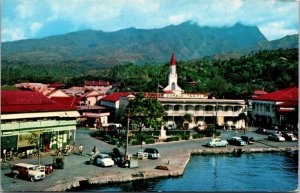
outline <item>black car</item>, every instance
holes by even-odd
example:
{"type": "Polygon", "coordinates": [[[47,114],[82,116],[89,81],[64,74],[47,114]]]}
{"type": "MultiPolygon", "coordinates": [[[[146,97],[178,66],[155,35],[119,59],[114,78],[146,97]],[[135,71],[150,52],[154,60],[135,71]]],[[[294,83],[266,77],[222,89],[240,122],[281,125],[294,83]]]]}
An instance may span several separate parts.
{"type": "Polygon", "coordinates": [[[259,128],[254,132],[261,134],[267,134],[266,129],[260,128],[259,128]]]}
{"type": "Polygon", "coordinates": [[[241,139],[247,143],[248,144],[253,144],[254,142],[254,138],[253,137],[245,136],[241,136],[241,139]]]}
{"type": "Polygon", "coordinates": [[[246,141],[245,143],[240,137],[232,137],[232,138],[227,140],[227,142],[231,145],[243,146],[246,145],[246,141]]]}

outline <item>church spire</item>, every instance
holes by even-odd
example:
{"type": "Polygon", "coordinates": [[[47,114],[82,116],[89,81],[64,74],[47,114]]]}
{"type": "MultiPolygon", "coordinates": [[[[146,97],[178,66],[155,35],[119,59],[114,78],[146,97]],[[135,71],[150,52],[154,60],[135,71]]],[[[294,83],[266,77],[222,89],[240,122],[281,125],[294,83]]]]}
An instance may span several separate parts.
{"type": "Polygon", "coordinates": [[[172,52],[171,62],[170,62],[173,67],[173,65],[176,66],[176,62],[174,54],[174,52],[172,52]]]}

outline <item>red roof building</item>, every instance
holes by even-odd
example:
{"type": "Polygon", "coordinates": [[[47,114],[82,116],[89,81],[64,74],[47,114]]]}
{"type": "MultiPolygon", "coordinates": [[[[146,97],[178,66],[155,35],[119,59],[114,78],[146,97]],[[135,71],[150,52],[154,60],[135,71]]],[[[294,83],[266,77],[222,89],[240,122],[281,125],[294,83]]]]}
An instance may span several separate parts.
{"type": "Polygon", "coordinates": [[[255,100],[259,100],[274,101],[298,101],[298,88],[296,87],[292,87],[294,88],[288,88],[276,91],[266,94],[264,94],[255,98],[255,100]]]}
{"type": "Polygon", "coordinates": [[[52,97],[51,100],[58,104],[63,104],[70,107],[75,107],[79,105],[79,101],[81,100],[81,97],[52,97]]]}
{"type": "Polygon", "coordinates": [[[298,87],[292,87],[288,88],[261,95],[254,98],[252,98],[252,115],[257,125],[260,125],[269,127],[272,125],[279,125],[285,127],[286,124],[297,126],[298,124],[298,87]]]}
{"type": "Polygon", "coordinates": [[[120,100],[121,97],[127,97],[129,95],[134,94],[134,92],[115,92],[113,93],[112,93],[101,99],[101,101],[106,101],[115,102],[119,100],[120,100]]]}
{"type": "Polygon", "coordinates": [[[110,86],[110,84],[107,80],[107,82],[93,81],[84,81],[84,86],[110,86]]]}
{"type": "Polygon", "coordinates": [[[262,95],[268,94],[269,93],[263,90],[254,90],[254,92],[252,96],[252,98],[256,98],[262,95]]]}
{"type": "Polygon", "coordinates": [[[14,153],[20,153],[25,151],[23,150],[32,150],[35,148],[36,144],[31,141],[32,137],[40,136],[41,140],[40,143],[42,151],[47,152],[51,149],[61,148],[65,144],[72,139],[75,143],[76,127],[77,123],[76,120],[80,115],[71,104],[67,104],[66,101],[60,103],[53,101],[41,93],[36,91],[8,90],[6,91],[1,91],[1,153],[3,149],[5,149],[14,153]]]}
{"type": "Polygon", "coordinates": [[[74,110],[74,107],[69,106],[64,104],[57,103],[51,100],[42,94],[38,92],[34,91],[9,90],[8,90],[6,91],[1,91],[1,112],[2,114],[9,113],[15,113],[34,112],[51,111],[55,111],[74,110]]]}

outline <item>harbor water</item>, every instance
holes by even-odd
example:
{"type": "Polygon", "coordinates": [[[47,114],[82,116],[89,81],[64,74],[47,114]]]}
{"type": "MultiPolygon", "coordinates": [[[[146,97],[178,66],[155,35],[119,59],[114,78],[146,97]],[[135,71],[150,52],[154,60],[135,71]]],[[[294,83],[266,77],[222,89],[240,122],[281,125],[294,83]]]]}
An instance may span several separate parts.
{"type": "Polygon", "coordinates": [[[82,190],[87,192],[102,191],[117,191],[117,192],[121,191],[125,192],[130,191],[138,192],[145,191],[202,191],[206,192],[227,191],[233,192],[250,191],[271,191],[278,192],[295,191],[298,187],[298,159],[288,157],[281,153],[253,153],[249,154],[242,154],[239,158],[232,155],[198,155],[192,156],[182,177],[145,180],[141,180],[124,183],[112,184],[92,187],[82,190]]]}

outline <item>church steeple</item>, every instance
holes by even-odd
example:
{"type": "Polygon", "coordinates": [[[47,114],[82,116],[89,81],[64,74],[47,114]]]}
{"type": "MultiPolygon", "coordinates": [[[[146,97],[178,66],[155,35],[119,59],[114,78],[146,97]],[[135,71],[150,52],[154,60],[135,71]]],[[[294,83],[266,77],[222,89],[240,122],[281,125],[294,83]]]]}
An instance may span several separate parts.
{"type": "Polygon", "coordinates": [[[172,52],[172,55],[170,65],[170,71],[169,75],[168,86],[162,90],[166,91],[164,92],[171,91],[174,93],[182,93],[183,91],[177,84],[177,79],[176,66],[176,62],[174,52],[172,52]]]}
{"type": "Polygon", "coordinates": [[[171,62],[170,63],[171,65],[175,65],[176,67],[176,62],[174,54],[174,52],[172,52],[171,62]]]}

